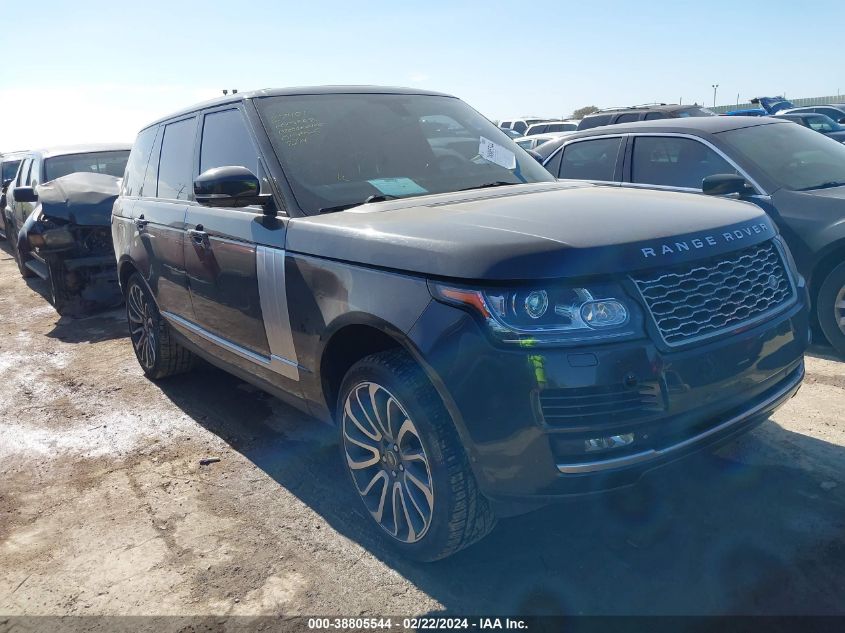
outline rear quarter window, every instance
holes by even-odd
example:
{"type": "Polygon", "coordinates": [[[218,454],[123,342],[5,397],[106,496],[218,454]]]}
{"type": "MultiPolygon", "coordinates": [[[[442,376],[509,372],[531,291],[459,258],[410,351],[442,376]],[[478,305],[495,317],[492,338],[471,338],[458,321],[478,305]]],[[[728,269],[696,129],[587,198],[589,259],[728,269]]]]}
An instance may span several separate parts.
{"type": "Polygon", "coordinates": [[[152,127],[141,131],[138,135],[129,156],[122,186],[122,195],[131,196],[143,195],[141,191],[150,155],[155,139],[157,127],[152,127]]]}
{"type": "Polygon", "coordinates": [[[158,174],[157,197],[168,199],[185,200],[189,199],[192,193],[192,182],[194,147],[196,128],[196,117],[186,119],[165,125],[158,174]]]}

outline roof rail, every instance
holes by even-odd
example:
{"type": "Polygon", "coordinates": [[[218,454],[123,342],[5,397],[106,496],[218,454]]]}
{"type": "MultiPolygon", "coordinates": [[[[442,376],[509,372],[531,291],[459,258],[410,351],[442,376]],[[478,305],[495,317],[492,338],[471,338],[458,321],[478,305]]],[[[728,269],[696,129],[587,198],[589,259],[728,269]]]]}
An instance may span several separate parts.
{"type": "Polygon", "coordinates": [[[674,104],[660,103],[656,102],[652,103],[641,104],[629,106],[621,106],[605,108],[599,109],[598,112],[610,112],[624,110],[642,109],[652,107],[665,106],[674,104]]]}

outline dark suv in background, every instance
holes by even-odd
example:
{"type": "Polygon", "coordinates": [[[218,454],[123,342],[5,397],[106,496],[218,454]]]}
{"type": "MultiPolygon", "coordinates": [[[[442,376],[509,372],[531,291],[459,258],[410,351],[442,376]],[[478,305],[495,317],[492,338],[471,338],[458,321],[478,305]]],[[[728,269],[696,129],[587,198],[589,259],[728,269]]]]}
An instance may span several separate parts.
{"type": "Polygon", "coordinates": [[[14,180],[8,188],[4,213],[10,244],[22,277],[39,276],[48,282],[53,304],[61,314],[67,307],[78,313],[84,304],[97,303],[100,298],[107,304],[117,288],[110,231],[110,207],[118,191],[117,182],[124,173],[131,144],[93,144],[51,148],[25,152],[14,180]],[[94,177],[79,179],[75,174],[87,174],[94,177]],[[89,296],[82,296],[87,288],[89,296]]]}
{"type": "Polygon", "coordinates": [[[407,89],[332,87],[245,92],[183,110],[148,126],[137,137],[114,210],[112,231],[132,343],[143,372],[154,381],[190,369],[194,353],[338,428],[340,458],[374,528],[403,554],[427,561],[447,556],[490,532],[497,516],[530,509],[566,495],[594,493],[634,484],[645,471],[744,433],[793,395],[801,384],[808,333],[806,289],[773,222],[756,206],[723,199],[556,182],[538,163],[485,118],[453,96],[407,89]],[[443,147],[440,135],[445,122],[463,142],[443,147]]]}
{"type": "Polygon", "coordinates": [[[603,109],[583,117],[578,126],[579,131],[601,126],[645,120],[645,121],[678,118],[713,116],[716,115],[702,106],[694,105],[656,104],[646,104],[637,106],[603,109]]]}
{"type": "Polygon", "coordinates": [[[845,145],[791,122],[782,115],[775,117],[708,117],[632,123],[576,133],[540,146],[537,151],[549,171],[556,177],[614,185],[736,197],[754,203],[767,212],[778,226],[796,259],[799,271],[807,278],[818,323],[826,338],[841,354],[845,355],[845,145]]]}

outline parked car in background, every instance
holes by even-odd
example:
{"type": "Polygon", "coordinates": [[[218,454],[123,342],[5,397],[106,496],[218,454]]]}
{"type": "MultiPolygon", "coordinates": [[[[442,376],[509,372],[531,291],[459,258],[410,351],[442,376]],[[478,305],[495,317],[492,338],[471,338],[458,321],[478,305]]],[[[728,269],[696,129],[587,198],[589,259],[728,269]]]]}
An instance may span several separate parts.
{"type": "Polygon", "coordinates": [[[845,126],[841,125],[826,115],[814,113],[795,113],[792,111],[787,111],[789,112],[776,114],[777,118],[780,118],[794,122],[813,130],[840,142],[845,142],[845,126]]]}
{"type": "Polygon", "coordinates": [[[532,124],[525,133],[525,136],[531,136],[541,134],[549,134],[561,132],[571,132],[577,130],[579,121],[548,121],[546,122],[532,124]]]}
{"type": "Polygon", "coordinates": [[[544,134],[540,134],[532,136],[515,139],[516,144],[526,150],[532,150],[545,143],[571,134],[573,132],[557,132],[559,133],[544,134]]]}
{"type": "Polygon", "coordinates": [[[576,133],[559,141],[545,144],[537,149],[550,173],[560,178],[584,180],[613,185],[734,196],[756,204],[768,213],[779,227],[795,258],[799,271],[807,278],[818,322],[828,340],[840,353],[845,354],[845,146],[822,135],[778,117],[751,118],[741,117],[704,117],[635,123],[576,133]]]}
{"type": "Polygon", "coordinates": [[[498,515],[518,513],[566,495],[591,494],[632,484],[647,470],[735,437],[763,420],[796,392],[803,376],[808,330],[805,289],[772,222],[755,206],[728,200],[652,191],[628,191],[559,182],[491,123],[457,98],[433,92],[358,86],[259,91],[228,96],[180,111],[144,128],[137,137],[113,215],[112,229],[132,344],[145,375],[156,380],[190,369],[194,353],[339,428],[340,458],[372,528],[402,554],[427,561],[447,556],[488,534],[498,515]],[[476,139],[459,164],[441,166],[431,127],[422,122],[434,116],[448,118],[463,129],[456,136],[476,139]],[[704,271],[710,284],[691,284],[704,271]],[[663,246],[688,245],[667,255],[663,246]]]}
{"type": "Polygon", "coordinates": [[[8,152],[0,156],[0,176],[2,176],[2,185],[0,188],[0,232],[3,238],[8,238],[8,233],[6,222],[6,216],[3,211],[6,206],[6,194],[8,186],[14,179],[23,156],[25,152],[8,152]]]}
{"type": "Polygon", "coordinates": [[[757,104],[757,108],[744,108],[731,111],[725,113],[726,116],[769,116],[777,113],[789,111],[795,107],[791,102],[780,96],[775,97],[759,97],[751,99],[749,103],[757,104]]]}
{"type": "Polygon", "coordinates": [[[700,117],[715,116],[713,112],[701,106],[691,105],[661,104],[650,104],[626,107],[603,109],[583,117],[578,125],[578,131],[601,126],[645,120],[644,121],[677,118],[700,117]]]}
{"type": "Polygon", "coordinates": [[[81,316],[93,310],[117,306],[123,301],[118,284],[111,235],[111,210],[118,193],[120,178],[104,173],[77,172],[39,184],[35,208],[24,223],[19,235],[18,246],[20,257],[26,267],[48,282],[51,302],[60,315],[81,316]]]}
{"type": "MultiPolygon", "coordinates": [[[[37,206],[39,188],[41,184],[78,172],[86,172],[106,174],[116,177],[122,177],[129,154],[131,144],[93,144],[51,148],[25,152],[14,181],[9,185],[4,215],[12,250],[22,276],[29,277],[35,274],[44,275],[44,269],[36,264],[26,265],[32,259],[25,251],[22,255],[20,244],[25,243],[26,237],[21,234],[21,228],[37,206]]],[[[100,233],[104,232],[101,226],[100,233]]]]}
{"type": "Polygon", "coordinates": [[[516,132],[520,135],[524,135],[530,126],[534,124],[549,121],[554,119],[541,118],[537,116],[532,118],[514,119],[505,120],[500,122],[499,127],[503,129],[507,129],[516,132]]]}
{"type": "Polygon", "coordinates": [[[825,104],[827,105],[808,106],[796,107],[788,110],[788,113],[793,114],[815,113],[824,115],[829,117],[838,123],[845,124],[845,104],[825,104]]]}

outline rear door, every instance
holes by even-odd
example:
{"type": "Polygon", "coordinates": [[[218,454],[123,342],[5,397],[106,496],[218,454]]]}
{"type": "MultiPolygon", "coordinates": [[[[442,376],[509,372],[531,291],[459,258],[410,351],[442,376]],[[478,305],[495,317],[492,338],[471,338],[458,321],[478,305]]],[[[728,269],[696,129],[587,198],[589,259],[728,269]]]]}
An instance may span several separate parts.
{"type": "MultiPolygon", "coordinates": [[[[204,206],[194,203],[189,207],[186,221],[187,237],[184,245],[185,259],[195,324],[231,349],[269,359],[271,353],[262,315],[261,296],[259,292],[258,253],[261,243],[269,240],[262,208],[255,206],[237,208],[204,206]]],[[[224,166],[243,166],[260,176],[264,171],[259,160],[259,154],[241,107],[237,104],[229,104],[223,108],[204,112],[201,123],[197,173],[224,166]]],[[[276,233],[279,247],[283,246],[283,231],[276,233]]]]}
{"type": "Polygon", "coordinates": [[[140,267],[162,312],[188,319],[193,317],[184,262],[185,216],[192,197],[192,169],[197,129],[197,116],[192,116],[162,124],[157,133],[145,175],[141,194],[131,210],[138,247],[133,257],[140,267]]]}

